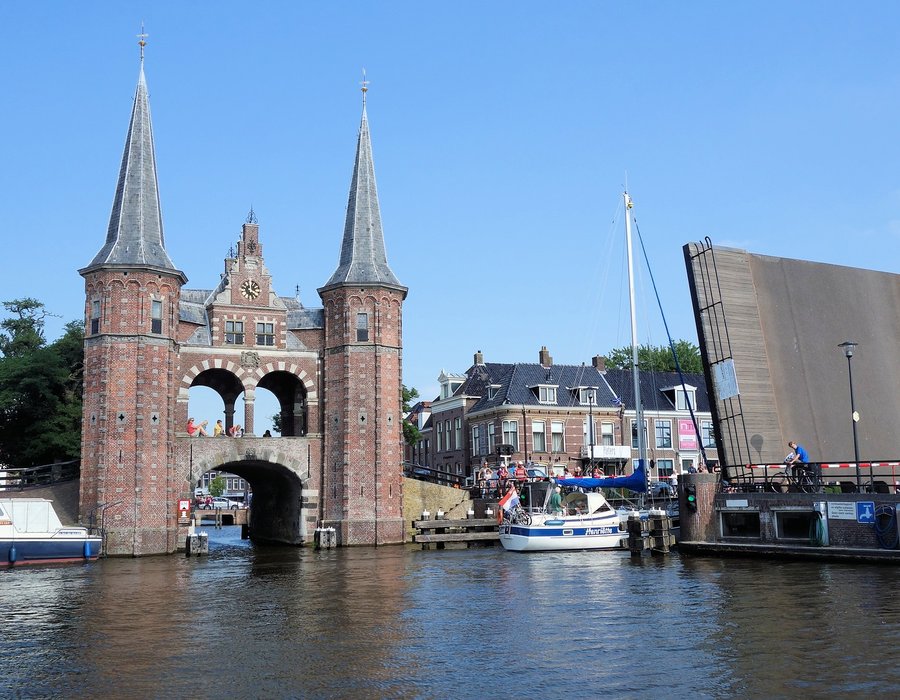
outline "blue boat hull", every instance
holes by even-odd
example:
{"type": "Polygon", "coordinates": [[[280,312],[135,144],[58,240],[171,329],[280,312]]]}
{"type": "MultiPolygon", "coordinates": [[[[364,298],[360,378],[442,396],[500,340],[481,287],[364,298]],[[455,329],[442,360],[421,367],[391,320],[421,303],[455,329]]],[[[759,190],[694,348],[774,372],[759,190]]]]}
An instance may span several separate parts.
{"type": "Polygon", "coordinates": [[[46,538],[0,539],[0,550],[7,564],[16,566],[21,565],[44,563],[64,563],[96,560],[100,556],[102,542],[100,537],[91,536],[82,538],[69,538],[63,539],[50,537],[46,538]]]}

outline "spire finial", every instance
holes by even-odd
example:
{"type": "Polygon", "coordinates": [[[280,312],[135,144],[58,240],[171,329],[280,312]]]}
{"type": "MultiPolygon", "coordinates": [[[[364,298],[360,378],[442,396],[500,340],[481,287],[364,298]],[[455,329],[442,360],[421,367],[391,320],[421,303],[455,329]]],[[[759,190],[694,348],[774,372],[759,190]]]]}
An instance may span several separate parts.
{"type": "Polygon", "coordinates": [[[140,59],[142,63],[144,59],[144,48],[146,45],[146,39],[148,36],[144,29],[144,23],[142,20],[141,27],[141,33],[136,37],[140,39],[138,43],[140,47],[140,59]]]}
{"type": "Polygon", "coordinates": [[[255,213],[252,204],[250,210],[246,219],[246,224],[257,224],[258,220],[255,213]]]}
{"type": "Polygon", "coordinates": [[[366,99],[366,95],[368,88],[369,82],[366,77],[366,71],[364,67],[362,71],[363,76],[363,80],[361,82],[361,90],[363,94],[363,104],[365,107],[366,99]]]}

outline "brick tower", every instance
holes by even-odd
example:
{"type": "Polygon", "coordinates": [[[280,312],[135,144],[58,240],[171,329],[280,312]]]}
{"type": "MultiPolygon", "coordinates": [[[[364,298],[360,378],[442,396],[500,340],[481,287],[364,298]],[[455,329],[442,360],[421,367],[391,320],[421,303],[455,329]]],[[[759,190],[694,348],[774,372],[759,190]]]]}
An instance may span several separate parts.
{"type": "Polygon", "coordinates": [[[337,527],[341,545],[398,543],[404,540],[401,485],[402,463],[401,367],[402,357],[402,305],[407,293],[389,267],[385,251],[366,108],[366,87],[363,83],[363,109],[338,269],[318,292],[324,305],[324,462],[322,490],[324,524],[337,527]]]}
{"type": "Polygon", "coordinates": [[[86,279],[84,389],[80,518],[102,523],[106,531],[106,553],[113,555],[137,555],[174,551],[176,497],[181,494],[172,472],[173,454],[176,342],[181,287],[187,279],[174,265],[165,250],[149,105],[142,58],[140,72],[105,244],[89,264],[78,272],[86,279]]]}

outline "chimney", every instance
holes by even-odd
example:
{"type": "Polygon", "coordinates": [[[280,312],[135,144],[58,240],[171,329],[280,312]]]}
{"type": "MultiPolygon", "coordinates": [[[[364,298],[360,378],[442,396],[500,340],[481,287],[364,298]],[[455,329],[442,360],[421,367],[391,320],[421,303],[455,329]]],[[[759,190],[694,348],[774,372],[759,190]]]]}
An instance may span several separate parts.
{"type": "Polygon", "coordinates": [[[592,358],[592,366],[596,369],[601,373],[605,373],[606,369],[605,362],[605,357],[598,355],[592,358]]]}
{"type": "Polygon", "coordinates": [[[546,346],[542,346],[542,347],[539,353],[539,362],[541,366],[545,367],[549,367],[553,365],[552,359],[546,346]]]}
{"type": "Polygon", "coordinates": [[[477,366],[479,365],[483,365],[484,363],[483,355],[481,349],[474,354],[474,360],[473,364],[477,366]]]}

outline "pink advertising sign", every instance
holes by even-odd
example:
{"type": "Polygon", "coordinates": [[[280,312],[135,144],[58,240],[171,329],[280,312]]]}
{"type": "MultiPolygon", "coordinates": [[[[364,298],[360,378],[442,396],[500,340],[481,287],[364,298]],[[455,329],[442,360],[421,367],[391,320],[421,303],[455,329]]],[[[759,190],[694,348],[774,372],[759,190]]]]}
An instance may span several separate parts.
{"type": "Polygon", "coordinates": [[[694,428],[693,423],[690,419],[678,419],[678,440],[679,450],[698,450],[698,445],[697,436],[694,428]]]}

